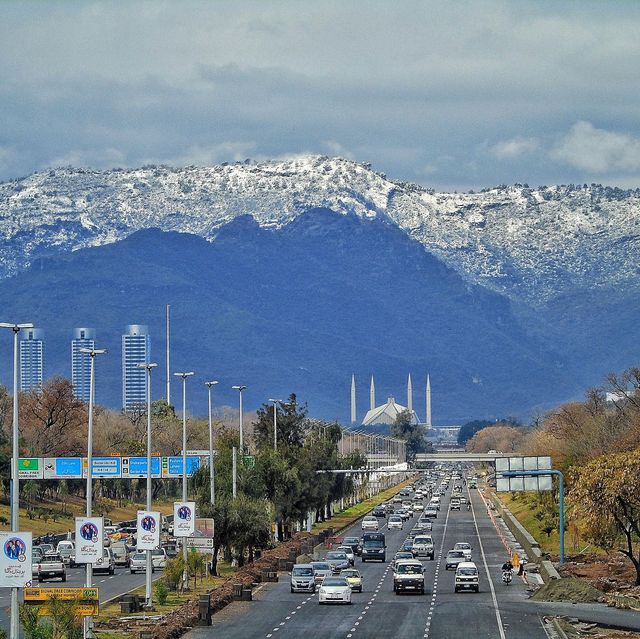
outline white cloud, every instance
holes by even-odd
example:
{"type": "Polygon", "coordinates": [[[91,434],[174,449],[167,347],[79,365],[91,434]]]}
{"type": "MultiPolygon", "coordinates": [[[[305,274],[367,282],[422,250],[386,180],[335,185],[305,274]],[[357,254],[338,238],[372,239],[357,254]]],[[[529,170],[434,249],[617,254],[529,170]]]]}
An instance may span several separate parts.
{"type": "Polygon", "coordinates": [[[501,160],[512,159],[535,151],[539,145],[539,141],[535,138],[529,138],[518,137],[502,141],[489,148],[489,153],[496,158],[501,160]]]}
{"type": "Polygon", "coordinates": [[[224,162],[232,162],[241,161],[252,156],[255,150],[256,146],[254,142],[236,142],[228,141],[213,145],[194,145],[190,147],[179,156],[170,160],[163,159],[154,161],[150,163],[166,163],[178,166],[196,165],[197,166],[209,166],[224,162]]]}
{"type": "Polygon", "coordinates": [[[340,143],[334,140],[327,140],[323,142],[323,146],[327,149],[327,151],[330,155],[335,156],[341,157],[346,159],[355,160],[355,154],[345,147],[340,143]]]}
{"type": "Polygon", "coordinates": [[[619,133],[597,128],[587,121],[579,121],[571,127],[570,131],[565,135],[551,152],[553,158],[580,169],[594,173],[607,173],[612,171],[633,172],[640,172],[640,139],[626,133],[619,133]]]}

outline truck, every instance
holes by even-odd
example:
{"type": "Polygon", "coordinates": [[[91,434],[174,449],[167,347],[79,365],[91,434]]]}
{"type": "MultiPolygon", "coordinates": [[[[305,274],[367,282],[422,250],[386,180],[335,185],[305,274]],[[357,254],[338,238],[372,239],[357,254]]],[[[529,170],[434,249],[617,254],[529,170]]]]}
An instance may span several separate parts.
{"type": "Polygon", "coordinates": [[[363,563],[369,560],[378,560],[384,562],[386,561],[386,541],[384,533],[376,532],[368,532],[363,534],[361,541],[361,558],[363,563]]]}
{"type": "Polygon", "coordinates": [[[421,562],[414,559],[402,559],[395,562],[393,580],[393,589],[397,596],[400,592],[412,591],[424,594],[425,590],[424,581],[424,568],[421,562]]]}

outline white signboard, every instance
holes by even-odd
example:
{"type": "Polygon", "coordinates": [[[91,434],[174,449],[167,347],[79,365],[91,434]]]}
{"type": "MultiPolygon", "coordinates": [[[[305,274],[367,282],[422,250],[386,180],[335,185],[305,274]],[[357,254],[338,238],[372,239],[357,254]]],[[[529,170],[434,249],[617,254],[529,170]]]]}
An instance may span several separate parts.
{"type": "Polygon", "coordinates": [[[174,502],[174,537],[186,537],[193,534],[195,530],[195,502],[174,502]]]}
{"type": "Polygon", "coordinates": [[[548,455],[539,457],[520,457],[496,458],[496,491],[501,492],[542,491],[551,491],[553,487],[551,475],[536,476],[504,477],[502,473],[508,471],[540,471],[552,469],[551,459],[548,455]]]}
{"type": "Polygon", "coordinates": [[[137,542],[136,546],[138,550],[153,550],[160,547],[160,527],[161,516],[159,512],[147,511],[137,511],[137,542]]]}
{"type": "Polygon", "coordinates": [[[1,532],[0,537],[0,587],[30,587],[32,576],[32,532],[1,532]]]}
{"type": "Polygon", "coordinates": [[[82,564],[91,564],[100,565],[103,561],[103,517],[75,517],[75,563],[82,564]]]}

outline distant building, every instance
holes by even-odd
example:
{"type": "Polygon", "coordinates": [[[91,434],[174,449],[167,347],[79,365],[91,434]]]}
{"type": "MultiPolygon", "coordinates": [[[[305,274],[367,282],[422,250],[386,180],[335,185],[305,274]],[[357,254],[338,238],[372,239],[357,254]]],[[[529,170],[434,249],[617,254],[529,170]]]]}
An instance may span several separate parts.
{"type": "MultiPolygon", "coordinates": [[[[407,407],[398,404],[393,397],[389,397],[386,404],[371,408],[364,417],[362,424],[364,426],[376,424],[385,424],[392,425],[395,421],[397,417],[402,411],[407,410],[407,407]]],[[[417,424],[418,420],[415,411],[411,410],[412,419],[412,423],[417,424]]]]}
{"type": "Polygon", "coordinates": [[[79,352],[83,348],[95,349],[95,329],[91,328],[75,328],[73,332],[73,338],[71,342],[71,359],[72,381],[75,397],[84,402],[88,403],[90,398],[90,362],[91,358],[90,354],[79,352]]]}
{"type": "Polygon", "coordinates": [[[150,338],[147,325],[130,325],[125,328],[126,332],[122,337],[122,384],[123,410],[129,411],[146,404],[147,382],[146,369],[136,367],[139,363],[147,364],[150,360],[150,338]]]}
{"type": "Polygon", "coordinates": [[[19,352],[20,368],[20,390],[26,392],[42,387],[44,370],[44,331],[41,329],[33,328],[31,329],[26,329],[20,332],[19,352]]]}

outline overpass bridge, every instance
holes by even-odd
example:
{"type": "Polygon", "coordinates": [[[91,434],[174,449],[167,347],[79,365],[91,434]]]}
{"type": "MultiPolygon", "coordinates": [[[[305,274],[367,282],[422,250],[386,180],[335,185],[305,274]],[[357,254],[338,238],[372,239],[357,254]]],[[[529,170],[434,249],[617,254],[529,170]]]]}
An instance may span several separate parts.
{"type": "Polygon", "coordinates": [[[417,454],[415,459],[416,463],[425,462],[448,462],[453,461],[458,462],[494,462],[499,458],[508,458],[513,456],[513,453],[468,453],[464,451],[444,451],[442,452],[417,454]]]}

